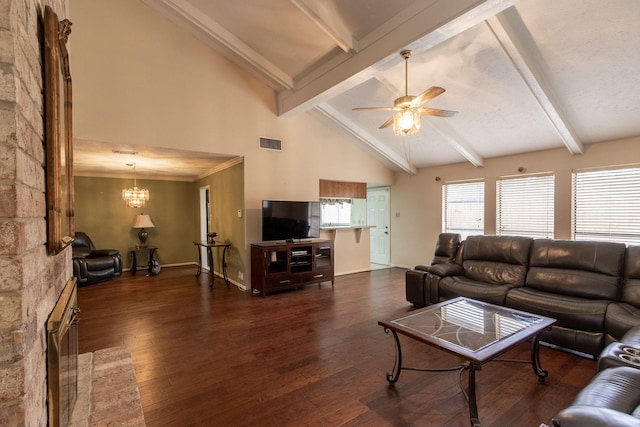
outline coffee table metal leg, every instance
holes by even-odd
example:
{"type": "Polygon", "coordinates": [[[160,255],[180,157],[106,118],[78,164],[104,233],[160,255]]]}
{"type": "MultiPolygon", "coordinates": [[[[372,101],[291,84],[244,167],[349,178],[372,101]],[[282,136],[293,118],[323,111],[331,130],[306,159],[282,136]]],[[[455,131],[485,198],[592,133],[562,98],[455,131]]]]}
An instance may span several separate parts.
{"type": "MultiPolygon", "coordinates": [[[[399,379],[400,373],[402,369],[402,354],[400,342],[397,334],[395,331],[391,331],[394,337],[396,345],[396,355],[393,369],[391,372],[387,373],[386,378],[388,382],[392,385],[399,379]]],[[[384,328],[385,333],[389,333],[390,331],[388,328],[384,328]]]]}
{"type": "Polygon", "coordinates": [[[480,365],[470,364],[467,366],[463,365],[464,369],[468,369],[468,400],[470,419],[471,424],[473,427],[477,427],[481,426],[478,414],[477,402],[476,398],[475,375],[476,370],[480,370],[480,365]]]}
{"type": "Polygon", "coordinates": [[[540,360],[539,351],[539,335],[536,335],[532,341],[531,354],[531,361],[534,372],[537,376],[539,382],[544,382],[546,377],[548,376],[548,371],[542,368],[540,360]]]}

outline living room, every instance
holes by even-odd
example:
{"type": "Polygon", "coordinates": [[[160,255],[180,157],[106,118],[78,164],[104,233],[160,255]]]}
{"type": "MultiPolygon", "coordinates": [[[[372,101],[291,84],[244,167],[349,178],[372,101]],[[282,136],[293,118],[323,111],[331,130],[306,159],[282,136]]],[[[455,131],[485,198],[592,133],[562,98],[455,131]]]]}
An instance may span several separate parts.
{"type": "MultiPolygon", "coordinates": [[[[237,223],[237,209],[243,210],[242,226],[245,235],[234,235],[232,242],[240,254],[233,272],[233,280],[241,270],[247,284],[250,277],[248,265],[248,245],[261,239],[260,209],[262,200],[317,200],[319,179],[364,182],[371,186],[393,186],[390,210],[390,242],[393,265],[410,268],[420,260],[429,258],[431,247],[423,242],[433,242],[441,230],[442,209],[434,208],[433,201],[441,199],[442,184],[448,182],[483,180],[485,184],[485,213],[484,234],[496,234],[495,183],[499,177],[553,173],[555,177],[555,238],[571,238],[571,173],[575,170],[633,164],[638,142],[637,137],[586,145],[583,154],[575,155],[565,148],[554,149],[483,159],[482,167],[466,162],[420,169],[414,174],[398,173],[345,139],[343,135],[329,130],[310,113],[283,118],[273,117],[277,107],[271,90],[224,58],[214,53],[193,36],[183,31],[141,2],[125,2],[117,7],[101,4],[70,3],[71,17],[75,18],[72,63],[74,74],[74,138],[77,147],[95,141],[114,141],[122,148],[153,146],[242,157],[243,196],[233,203],[226,203],[225,196],[213,207],[227,210],[213,215],[214,221],[237,223]],[[265,135],[283,140],[284,149],[280,152],[258,149],[256,139],[265,135]],[[246,117],[255,117],[248,123],[233,123],[246,117]],[[201,88],[215,88],[213,96],[201,88]],[[96,85],[96,80],[110,84],[96,85]],[[243,114],[232,114],[240,108],[243,114]],[[119,31],[110,32],[117,24],[119,31]],[[169,91],[166,82],[173,82],[169,91]],[[155,102],[160,93],[162,102],[155,102]],[[213,102],[216,97],[225,102],[213,102]]],[[[101,245],[114,246],[118,235],[134,238],[133,215],[118,222],[119,233],[98,231],[101,245]]],[[[191,237],[179,242],[171,238],[176,253],[194,254],[188,247],[191,237]]],[[[157,207],[171,202],[156,192],[150,205],[157,207]]],[[[91,193],[78,192],[78,204],[84,199],[100,203],[91,193]]],[[[77,214],[78,230],[82,229],[89,216],[77,214]]],[[[165,259],[169,265],[187,260],[171,257],[165,259]]],[[[152,231],[152,238],[162,238],[159,228],[152,231]]],[[[100,202],[111,208],[117,202],[100,202]]],[[[131,157],[121,163],[124,170],[131,157]]],[[[80,192],[92,188],[79,185],[80,192]]],[[[131,185],[123,179],[122,188],[131,185]]]]}
{"type": "MultiPolygon", "coordinates": [[[[70,50],[74,92],[74,143],[109,142],[124,148],[149,147],[207,153],[242,159],[239,163],[193,182],[137,178],[152,194],[147,210],[156,225],[149,238],[160,246],[159,258],[168,264],[194,263],[196,254],[192,241],[197,238],[197,190],[202,184],[211,185],[224,209],[215,213],[217,224],[234,243],[231,261],[235,281],[242,271],[246,287],[250,282],[249,244],[260,241],[260,208],[262,199],[317,200],[320,179],[360,182],[391,188],[390,243],[393,267],[409,268],[432,259],[434,243],[442,229],[442,184],[481,179],[485,184],[483,234],[496,234],[496,183],[501,177],[552,173],[555,178],[554,238],[572,238],[572,173],[577,170],[635,165],[640,162],[639,135],[589,140],[581,154],[572,154],[566,147],[538,149],[534,152],[484,158],[480,165],[467,162],[418,168],[411,175],[371,154],[370,147],[354,144],[346,133],[333,130],[312,113],[277,116],[279,105],[273,89],[140,1],[90,2],[71,0],[38,2],[38,6],[54,3],[59,14],[73,21],[70,50]],[[259,135],[282,139],[285,149],[279,153],[257,149],[259,135]],[[241,193],[229,190],[229,182],[242,187],[241,193]],[[169,229],[172,235],[185,237],[165,239],[169,229]]],[[[14,309],[15,319],[6,323],[9,331],[33,331],[32,324],[43,325],[70,272],[70,248],[55,257],[46,257],[43,247],[46,240],[42,157],[32,142],[40,140],[37,101],[14,100],[13,92],[6,100],[28,113],[12,111],[20,125],[27,115],[29,126],[3,125],[3,146],[21,146],[11,160],[27,158],[28,168],[18,168],[12,181],[21,192],[26,185],[37,202],[29,209],[24,198],[18,198],[20,209],[5,209],[3,224],[20,225],[22,230],[7,234],[2,260],[3,275],[14,281],[2,289],[12,296],[25,293],[19,289],[31,289],[14,309]],[[25,179],[23,170],[38,171],[25,179]]],[[[121,206],[120,191],[133,183],[131,177],[118,178],[82,173],[76,179],[76,230],[89,232],[101,247],[135,241],[137,230],[130,228],[138,211],[121,206]]],[[[28,400],[24,424],[39,425],[44,417],[44,361],[37,361],[42,353],[41,326],[37,333],[28,332],[25,349],[12,338],[8,361],[25,360],[27,384],[10,400],[13,408],[20,407],[22,399],[28,400]]],[[[37,58],[39,7],[9,0],[1,0],[12,23],[1,21],[10,34],[19,33],[28,41],[26,50],[37,58]]],[[[31,60],[31,67],[9,67],[21,81],[38,80],[21,76],[39,75],[36,58],[31,60]]],[[[37,100],[42,87],[32,83],[27,90],[30,99],[37,100]]],[[[639,73],[629,72],[633,88],[639,73]]],[[[2,369],[13,369],[13,362],[7,362],[2,369]]]]}

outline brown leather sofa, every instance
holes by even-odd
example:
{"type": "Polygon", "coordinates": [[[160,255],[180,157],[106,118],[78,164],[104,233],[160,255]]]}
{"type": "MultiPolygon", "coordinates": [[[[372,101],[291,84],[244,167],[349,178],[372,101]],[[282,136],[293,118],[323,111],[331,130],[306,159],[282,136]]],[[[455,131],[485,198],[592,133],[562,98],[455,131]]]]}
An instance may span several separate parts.
{"type": "Polygon", "coordinates": [[[632,354],[640,352],[640,327],[633,327],[616,343],[610,344],[600,355],[598,359],[598,372],[586,387],[580,391],[570,406],[557,413],[552,420],[554,427],[623,427],[640,426],[640,364],[636,363],[640,359],[632,354]]]}
{"type": "Polygon", "coordinates": [[[558,319],[552,329],[541,334],[541,341],[597,357],[608,343],[617,342],[632,326],[640,325],[640,247],[608,242],[594,242],[542,239],[506,236],[471,236],[462,242],[453,257],[454,261],[426,267],[418,266],[407,274],[407,300],[420,307],[458,296],[463,296],[539,314],[558,319]],[[415,290],[422,286],[421,292],[415,290]]]}
{"type": "Polygon", "coordinates": [[[73,274],[77,279],[79,285],[83,285],[102,282],[121,275],[123,267],[121,256],[118,250],[112,249],[97,249],[88,235],[83,232],[76,232],[72,245],[73,269],[73,274]]]}

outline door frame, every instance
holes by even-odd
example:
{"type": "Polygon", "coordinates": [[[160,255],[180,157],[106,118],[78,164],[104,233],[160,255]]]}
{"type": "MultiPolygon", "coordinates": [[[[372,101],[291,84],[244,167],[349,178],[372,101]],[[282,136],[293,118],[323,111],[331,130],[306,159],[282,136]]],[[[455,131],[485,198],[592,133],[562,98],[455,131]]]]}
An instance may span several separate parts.
{"type": "MultiPolygon", "coordinates": [[[[199,211],[200,225],[199,236],[201,241],[207,241],[209,230],[210,232],[211,214],[211,199],[210,201],[211,193],[210,186],[208,185],[199,188],[199,211]]],[[[200,254],[200,258],[202,261],[202,268],[209,270],[208,259],[205,247],[199,247],[200,254]]]]}

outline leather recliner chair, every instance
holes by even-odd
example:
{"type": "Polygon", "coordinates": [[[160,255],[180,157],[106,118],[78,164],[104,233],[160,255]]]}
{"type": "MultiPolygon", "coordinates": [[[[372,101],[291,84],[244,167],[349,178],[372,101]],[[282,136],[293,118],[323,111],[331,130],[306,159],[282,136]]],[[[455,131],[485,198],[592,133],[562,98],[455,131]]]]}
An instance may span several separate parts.
{"type": "Polygon", "coordinates": [[[79,285],[96,283],[108,280],[114,277],[121,275],[123,267],[121,255],[117,249],[97,249],[87,234],[83,232],[76,232],[72,245],[73,261],[73,274],[77,279],[79,285]]]}
{"type": "Polygon", "coordinates": [[[418,265],[412,270],[406,271],[406,299],[418,308],[434,303],[433,299],[437,297],[437,289],[428,280],[427,272],[438,270],[438,266],[443,264],[450,265],[454,262],[461,240],[461,235],[456,233],[441,233],[436,244],[434,255],[430,265],[418,265]]]}

